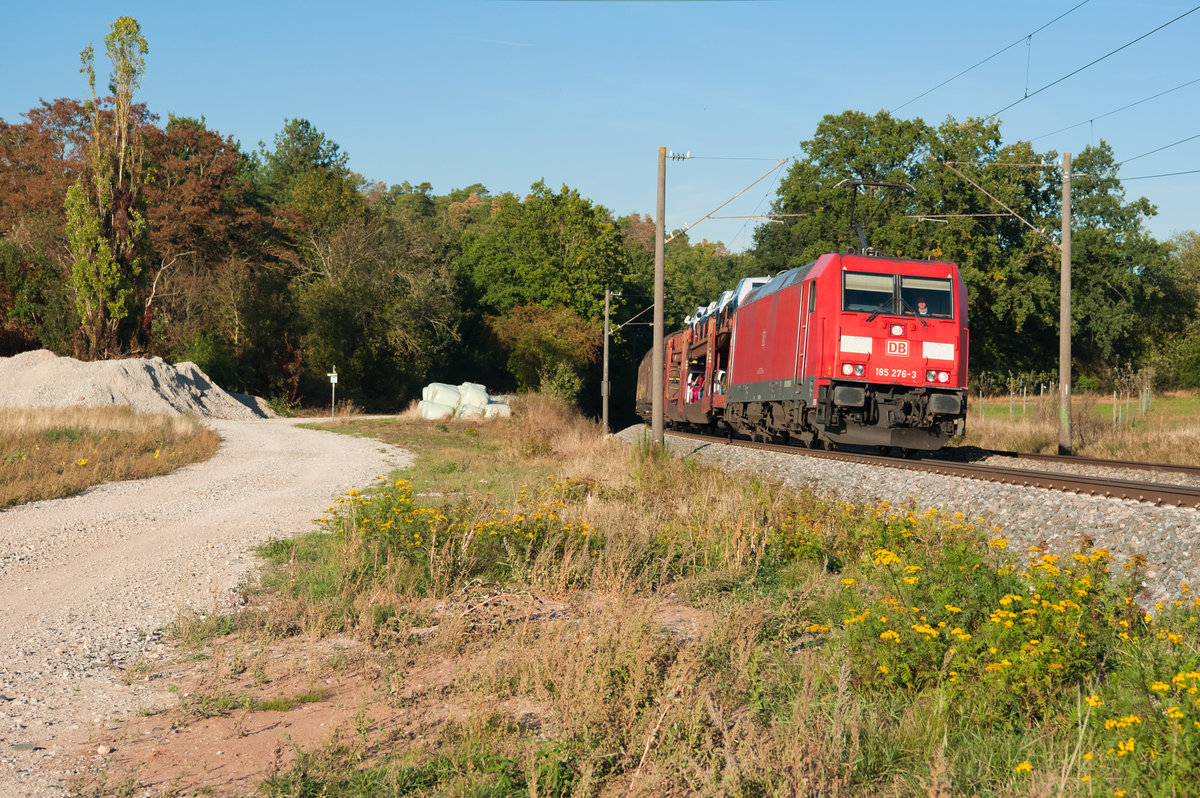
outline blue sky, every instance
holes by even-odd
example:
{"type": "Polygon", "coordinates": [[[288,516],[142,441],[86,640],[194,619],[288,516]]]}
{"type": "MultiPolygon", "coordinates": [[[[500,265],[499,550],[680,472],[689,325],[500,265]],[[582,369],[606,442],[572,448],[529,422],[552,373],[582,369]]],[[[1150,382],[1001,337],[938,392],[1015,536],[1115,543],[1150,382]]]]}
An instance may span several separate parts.
{"type": "MultiPolygon", "coordinates": [[[[524,192],[539,178],[556,188],[565,183],[618,215],[654,211],[657,146],[704,157],[668,163],[667,226],[674,229],[695,222],[769,170],[775,159],[796,156],[825,113],[892,110],[1011,43],[1020,44],[895,113],[932,122],[991,114],[1195,7],[1192,2],[1091,0],[1027,41],[1024,37],[1080,3],[1066,2],[789,2],[785,0],[710,2],[346,2],[125,2],[57,0],[8,7],[0,39],[0,117],[12,122],[42,99],[86,95],[77,53],[90,42],[97,46],[97,73],[108,74],[102,40],[114,18],[130,14],[140,22],[150,47],[140,98],[157,114],[204,116],[209,126],[251,148],[272,140],[287,118],[307,118],[349,153],[351,167],[373,181],[431,183],[438,193],[480,182],[493,192],[524,192]]],[[[1102,114],[1200,77],[1200,15],[1198,11],[1001,114],[1005,141],[1034,138],[1038,150],[1075,151],[1104,139],[1122,161],[1200,133],[1200,82],[1088,124],[1102,114]]],[[[1160,239],[1200,226],[1200,173],[1126,182],[1127,198],[1145,195],[1159,207],[1148,226],[1160,239]]],[[[1200,137],[1124,165],[1122,178],[1200,169],[1200,137]]],[[[723,240],[737,251],[749,247],[756,220],[705,220],[691,231],[693,239],[723,240]]],[[[776,172],[719,213],[726,215],[765,213],[774,194],[776,172]]]]}

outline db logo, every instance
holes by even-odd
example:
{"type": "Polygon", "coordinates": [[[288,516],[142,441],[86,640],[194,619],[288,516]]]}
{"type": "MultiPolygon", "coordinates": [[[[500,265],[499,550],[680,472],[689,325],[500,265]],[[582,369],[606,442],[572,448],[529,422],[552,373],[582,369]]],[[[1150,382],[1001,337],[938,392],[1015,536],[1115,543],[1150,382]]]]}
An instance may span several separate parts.
{"type": "Polygon", "coordinates": [[[886,351],[887,355],[908,356],[908,342],[904,340],[888,340],[886,343],[886,351]]]}

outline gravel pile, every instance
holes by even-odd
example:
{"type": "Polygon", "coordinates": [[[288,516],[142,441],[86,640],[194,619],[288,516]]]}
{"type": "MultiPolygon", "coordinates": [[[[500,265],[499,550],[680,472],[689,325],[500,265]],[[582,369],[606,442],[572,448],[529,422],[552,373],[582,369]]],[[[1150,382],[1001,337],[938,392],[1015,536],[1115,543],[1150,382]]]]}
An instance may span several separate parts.
{"type": "MultiPolygon", "coordinates": [[[[1177,598],[1181,583],[1200,587],[1200,511],[1053,491],[822,459],[758,451],[716,443],[701,444],[667,434],[667,445],[675,455],[692,458],[726,471],[741,471],[778,481],[796,490],[808,489],[820,495],[858,504],[886,501],[898,505],[914,505],[918,512],[931,507],[950,513],[962,512],[968,520],[982,519],[1015,547],[1041,546],[1062,557],[1077,549],[1078,535],[1088,535],[1096,547],[1110,549],[1118,563],[1127,562],[1135,553],[1144,556],[1149,564],[1141,600],[1146,604],[1177,598]]],[[[618,438],[633,443],[644,431],[640,424],[616,434],[618,438]]],[[[1131,479],[1165,481],[1161,476],[1138,472],[1131,479]]]]}
{"type": "Polygon", "coordinates": [[[235,420],[263,419],[275,416],[266,403],[256,397],[227,392],[218,386],[194,363],[186,362],[172,365],[157,357],[88,362],[58,356],[47,350],[36,350],[0,359],[0,407],[62,408],[126,405],[141,413],[162,413],[235,420]]]}

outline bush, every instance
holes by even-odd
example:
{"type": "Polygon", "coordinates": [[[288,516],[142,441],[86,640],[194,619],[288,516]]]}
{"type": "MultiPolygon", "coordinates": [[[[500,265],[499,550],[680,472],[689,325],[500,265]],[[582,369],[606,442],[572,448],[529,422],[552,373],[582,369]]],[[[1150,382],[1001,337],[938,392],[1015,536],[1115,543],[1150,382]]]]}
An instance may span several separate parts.
{"type": "Polygon", "coordinates": [[[230,343],[221,335],[206,331],[198,334],[185,348],[184,359],[193,362],[210,377],[212,381],[225,390],[240,391],[244,388],[238,376],[237,358],[230,343]]]}

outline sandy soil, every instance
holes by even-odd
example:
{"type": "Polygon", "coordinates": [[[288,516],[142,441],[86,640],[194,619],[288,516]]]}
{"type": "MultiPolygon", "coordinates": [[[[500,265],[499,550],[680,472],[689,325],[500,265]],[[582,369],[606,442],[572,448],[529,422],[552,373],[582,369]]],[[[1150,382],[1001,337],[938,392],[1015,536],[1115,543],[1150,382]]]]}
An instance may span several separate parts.
{"type": "Polygon", "coordinates": [[[362,488],[410,460],[406,452],[371,440],[297,428],[298,420],[278,419],[263,421],[211,420],[225,440],[214,459],[152,480],[105,484],[73,498],[35,503],[0,512],[0,798],[46,798],[64,795],[80,771],[80,754],[107,757],[105,729],[124,723],[139,711],[172,700],[161,681],[139,681],[122,674],[132,665],[164,656],[159,630],[189,608],[208,612],[229,607],[237,585],[252,576],[256,561],[251,547],[269,538],[307,531],[335,497],[351,488],[362,488]]]}

